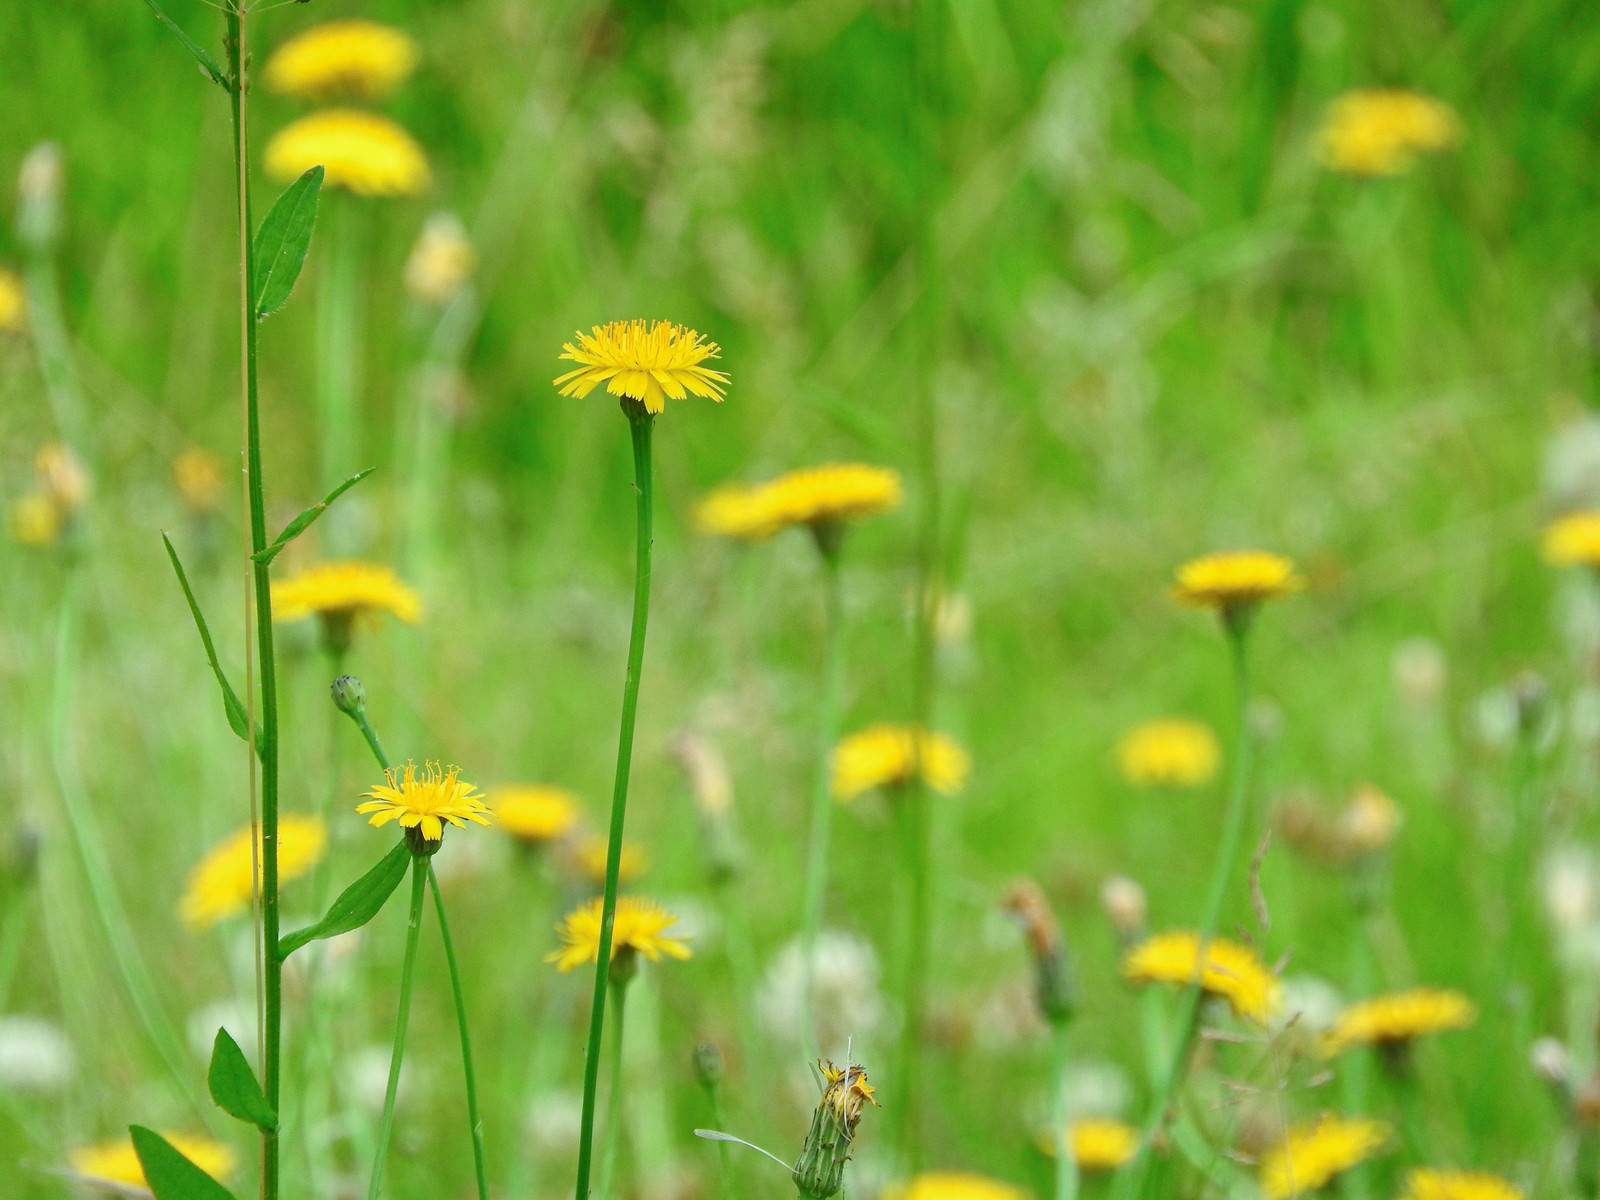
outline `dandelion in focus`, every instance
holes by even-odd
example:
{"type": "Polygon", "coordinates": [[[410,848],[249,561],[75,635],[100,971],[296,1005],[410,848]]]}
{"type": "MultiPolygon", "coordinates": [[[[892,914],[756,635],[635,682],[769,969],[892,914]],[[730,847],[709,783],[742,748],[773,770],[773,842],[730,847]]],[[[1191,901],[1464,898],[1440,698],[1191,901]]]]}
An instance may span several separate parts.
{"type": "Polygon", "coordinates": [[[533,846],[540,846],[564,837],[576,827],[579,817],[579,808],[576,796],[562,788],[538,785],[507,785],[496,789],[489,795],[489,805],[499,828],[522,843],[533,846]]]}
{"type": "Polygon", "coordinates": [[[1546,526],[1541,539],[1542,554],[1547,562],[1556,566],[1575,566],[1600,567],[1600,510],[1580,510],[1563,515],[1546,526]]]}
{"type": "Polygon", "coordinates": [[[1323,165],[1341,173],[1364,177],[1393,176],[1409,171],[1420,154],[1448,149],[1459,143],[1462,134],[1458,116],[1449,106],[1432,97],[1401,89],[1357,89],[1337,97],[1331,105],[1320,133],[1320,152],[1323,165]]]}
{"type": "Polygon", "coordinates": [[[1369,1159],[1384,1149],[1391,1138],[1391,1127],[1380,1121],[1324,1115],[1316,1120],[1290,1128],[1286,1138],[1263,1158],[1260,1171],[1260,1186],[1268,1200],[1280,1200],[1321,1187],[1338,1175],[1369,1159]]]}
{"type": "Polygon", "coordinates": [[[359,196],[392,197],[421,195],[431,184],[431,176],[424,151],[414,138],[398,124],[377,114],[351,109],[326,109],[296,120],[273,135],[265,150],[265,169],[278,180],[291,181],[318,163],[325,167],[324,186],[341,187],[359,196]]]}
{"type": "Polygon", "coordinates": [[[20,277],[9,269],[0,268],[0,332],[15,333],[25,333],[27,312],[25,291],[20,277]]]}
{"type": "Polygon", "coordinates": [[[1373,1045],[1388,1050],[1401,1049],[1417,1038],[1432,1033],[1467,1028],[1477,1019],[1477,1008],[1465,995],[1452,989],[1416,988],[1379,996],[1355,1004],[1341,1012],[1321,1042],[1321,1053],[1327,1058],[1358,1046],[1373,1045]]]}
{"type": "Polygon", "coordinates": [[[419,57],[416,43],[400,30],[368,20],[352,19],[323,22],[286,41],[267,59],[262,78],[269,90],[303,99],[323,101],[343,97],[369,101],[387,96],[414,70],[419,57]]]}
{"type": "Polygon", "coordinates": [[[1191,719],[1173,717],[1147,721],[1136,726],[1121,738],[1117,746],[1117,759],[1123,778],[1134,785],[1148,786],[1195,787],[1210,782],[1215,776],[1221,761],[1221,749],[1209,726],[1191,719]]]}
{"type": "MultiPolygon", "coordinates": [[[[654,901],[625,895],[617,900],[610,956],[614,971],[622,959],[640,956],[657,963],[665,955],[682,960],[690,959],[691,951],[685,942],[665,932],[677,921],[676,917],[654,901]]],[[[598,962],[602,909],[602,898],[597,897],[582,904],[568,914],[556,928],[564,946],[546,955],[545,961],[553,963],[563,973],[585,964],[598,962]]]]}
{"type": "MultiPolygon", "coordinates": [[[[250,827],[235,832],[208,852],[190,872],[180,904],[180,916],[189,928],[202,931],[245,909],[256,896],[250,827]]],[[[280,887],[310,871],[323,858],[327,840],[325,822],[314,816],[286,813],[280,814],[278,832],[278,876],[280,887]]]]}
{"type": "Polygon", "coordinates": [[[1122,976],[1133,984],[1162,983],[1189,985],[1197,981],[1204,991],[1227,1000],[1236,1014],[1264,1025],[1278,1004],[1280,983],[1251,949],[1222,938],[1212,938],[1207,945],[1202,973],[1199,935],[1189,931],[1171,931],[1152,936],[1129,950],[1122,961],[1122,976]]]}
{"type": "MultiPolygon", "coordinates": [[[[75,1149],[68,1157],[69,1166],[85,1183],[148,1190],[149,1186],[130,1137],[75,1149]]],[[[162,1131],[161,1135],[167,1142],[213,1179],[224,1180],[237,1168],[236,1154],[227,1146],[204,1136],[162,1131]]]]}
{"type": "Polygon", "coordinates": [[[477,257],[460,219],[451,213],[441,212],[429,217],[406,262],[404,277],[408,293],[419,302],[440,306],[447,304],[472,275],[477,265],[477,257]]]}
{"type": "Polygon", "coordinates": [[[904,725],[878,724],[843,738],[835,748],[832,759],[832,793],[841,802],[876,788],[893,788],[910,782],[918,773],[929,788],[949,796],[961,791],[971,767],[970,755],[949,736],[904,725]]]}
{"type": "Polygon", "coordinates": [[[1405,1188],[1399,1200],[1525,1200],[1525,1192],[1501,1176],[1485,1172],[1415,1168],[1407,1173],[1405,1188]]]}
{"type": "Polygon", "coordinates": [[[384,782],[362,795],[370,798],[355,808],[358,814],[369,815],[369,823],[376,827],[398,820],[414,853],[433,853],[442,840],[445,822],[464,829],[468,820],[484,825],[490,824],[490,813],[473,785],[459,779],[459,767],[452,766],[445,770],[436,762],[428,762],[420,773],[415,763],[409,762],[402,768],[387,768],[384,782]]]}
{"type": "Polygon", "coordinates": [[[830,535],[836,538],[843,523],[890,510],[900,504],[904,491],[898,471],[862,463],[834,463],[793,471],[760,485],[727,484],[715,490],[702,500],[697,509],[697,520],[702,530],[716,535],[760,541],[792,526],[809,526],[822,538],[830,535]]]}
{"type": "Polygon", "coordinates": [[[611,395],[638,401],[650,415],[664,412],[665,398],[684,399],[689,393],[722,402],[729,376],[703,365],[709,359],[720,357],[720,346],[704,339],[697,331],[666,321],[631,320],[592,327],[591,334],[576,333],[576,345],[566,342],[559,357],[580,365],[553,380],[561,395],[582,398],[603,382],[611,395]]]}

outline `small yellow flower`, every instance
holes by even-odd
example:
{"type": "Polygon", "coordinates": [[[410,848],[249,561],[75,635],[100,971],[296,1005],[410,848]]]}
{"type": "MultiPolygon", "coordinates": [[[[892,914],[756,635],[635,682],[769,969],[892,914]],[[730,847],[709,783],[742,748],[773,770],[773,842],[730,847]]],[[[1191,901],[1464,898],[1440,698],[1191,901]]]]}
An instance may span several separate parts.
{"type": "Polygon", "coordinates": [[[65,521],[81,509],[88,498],[91,490],[90,474],[82,461],[69,446],[59,442],[50,442],[41,446],[35,456],[35,474],[41,490],[57,508],[65,521]]]}
{"type": "Polygon", "coordinates": [[[357,814],[370,815],[370,824],[377,827],[397,819],[403,829],[418,829],[424,842],[436,843],[442,840],[445,821],[463,829],[468,819],[482,825],[490,824],[490,813],[476,793],[475,786],[459,779],[459,768],[454,765],[443,771],[437,762],[428,762],[420,775],[415,764],[408,762],[404,768],[386,769],[386,782],[363,794],[370,799],[356,807],[357,814]]]}
{"type": "MultiPolygon", "coordinates": [[[[691,951],[683,942],[664,933],[678,919],[654,901],[629,896],[617,898],[610,958],[614,963],[623,951],[642,955],[651,962],[658,962],[663,954],[682,960],[691,958],[691,951]]],[[[564,946],[546,955],[545,961],[555,963],[558,970],[564,973],[584,964],[597,962],[602,919],[603,899],[596,897],[570,912],[556,928],[564,946]]]]}
{"type": "Polygon", "coordinates": [[[720,346],[704,340],[698,332],[666,321],[631,320],[592,327],[592,334],[576,333],[577,345],[565,342],[559,358],[576,362],[581,366],[553,380],[562,396],[584,397],[602,382],[611,395],[638,400],[649,414],[663,413],[665,398],[684,399],[688,393],[722,402],[729,376],[702,365],[707,359],[720,357],[720,346]]]}
{"type": "Polygon", "coordinates": [[[1150,720],[1135,727],[1122,737],[1117,746],[1117,758],[1123,778],[1134,785],[1198,786],[1209,782],[1216,774],[1222,756],[1219,744],[1209,727],[1198,721],[1176,717],[1150,720]]]}
{"type": "Polygon", "coordinates": [[[764,539],[790,526],[838,523],[887,511],[899,505],[903,492],[900,474],[891,469],[858,463],[834,463],[793,471],[760,485],[729,484],[715,490],[702,500],[697,510],[697,521],[703,531],[723,536],[753,540],[764,539]]]}
{"type": "MultiPolygon", "coordinates": [[[[592,882],[603,885],[605,880],[607,858],[609,846],[608,839],[602,835],[593,835],[583,839],[576,849],[575,857],[578,868],[582,874],[592,882]]],[[[619,857],[619,883],[630,883],[641,877],[649,869],[648,855],[641,846],[624,840],[619,857]]]]}
{"type": "Polygon", "coordinates": [[[1345,93],[1332,103],[1320,134],[1321,159],[1327,168],[1347,174],[1366,177],[1399,175],[1410,169],[1419,154],[1451,148],[1461,140],[1460,119],[1450,107],[1433,98],[1401,89],[1362,89],[1345,93]]]}
{"type": "MultiPolygon", "coordinates": [[[[190,873],[180,905],[180,916],[189,928],[201,931],[244,909],[254,898],[250,828],[242,828],[216,846],[199,861],[190,873]]],[[[326,845],[326,827],[319,817],[286,813],[279,816],[278,869],[280,886],[302,876],[322,859],[326,845]]]]}
{"type": "Polygon", "coordinates": [[[561,788],[537,785],[508,785],[495,789],[489,796],[489,806],[499,827],[520,841],[536,845],[556,840],[570,832],[578,823],[579,811],[577,799],[573,794],[561,788]]]}
{"type": "Polygon", "coordinates": [[[889,1187],[882,1193],[882,1200],[1028,1200],[1028,1194],[1019,1188],[975,1174],[950,1171],[936,1171],[919,1174],[907,1183],[889,1187]]]}
{"type": "Polygon", "coordinates": [[[172,463],[174,485],[185,505],[193,512],[202,513],[213,511],[217,506],[223,484],[222,462],[216,455],[205,449],[191,448],[179,454],[172,463]]]}
{"type": "Polygon", "coordinates": [[[1325,1115],[1313,1121],[1293,1127],[1285,1140],[1263,1157],[1260,1173],[1261,1187],[1268,1200],[1279,1200],[1321,1187],[1339,1174],[1361,1163],[1382,1150],[1391,1137],[1390,1127],[1381,1121],[1325,1115]]]}
{"type": "MultiPolygon", "coordinates": [[[[1137,1130],[1123,1122],[1108,1118],[1085,1117],[1072,1121],[1069,1127],[1069,1137],[1075,1164],[1080,1171],[1091,1172],[1113,1170],[1131,1160],[1138,1150],[1139,1135],[1137,1130]]],[[[1046,1155],[1054,1157],[1056,1150],[1055,1139],[1049,1130],[1044,1130],[1035,1141],[1046,1155]]]]}
{"type": "Polygon", "coordinates": [[[404,278],[408,292],[415,300],[441,307],[452,299],[477,267],[477,257],[460,219],[448,212],[439,212],[429,217],[406,262],[404,278]]]}
{"type": "MultiPolygon", "coordinates": [[[[1227,999],[1236,1014],[1264,1024],[1277,1005],[1281,985],[1251,949],[1222,938],[1213,938],[1207,945],[1203,975],[1198,979],[1204,991],[1227,999]]],[[[1200,972],[1200,945],[1197,933],[1179,930],[1156,934],[1131,948],[1122,961],[1122,976],[1131,983],[1142,984],[1156,982],[1186,985],[1193,983],[1200,972]]]]}
{"type": "Polygon", "coordinates": [[[59,537],[63,527],[63,516],[48,495],[34,491],[21,497],[9,504],[8,522],[13,535],[20,544],[35,547],[51,546],[59,537]]]}
{"type": "Polygon", "coordinates": [[[1458,991],[1432,988],[1417,988],[1374,997],[1351,1006],[1343,1011],[1322,1039],[1320,1049],[1325,1058],[1361,1045],[1400,1045],[1427,1034],[1465,1028],[1475,1021],[1478,1012],[1470,999],[1458,991]]]}
{"type": "Polygon", "coordinates": [[[1180,603],[1217,609],[1226,617],[1251,608],[1262,601],[1286,595],[1304,588],[1304,580],[1295,573],[1294,565],[1289,559],[1263,551],[1247,550],[1209,554],[1179,566],[1174,596],[1180,603]]]}
{"type": "MultiPolygon", "coordinates": [[[[148,1189],[149,1185],[130,1138],[115,1140],[73,1150],[68,1158],[69,1165],[86,1183],[148,1189]]],[[[198,1167],[217,1180],[224,1181],[236,1168],[236,1156],[230,1147],[203,1136],[162,1131],[161,1136],[198,1167]]]]}
{"type": "Polygon", "coordinates": [[[832,793],[838,800],[845,801],[872,789],[908,783],[919,770],[922,778],[932,789],[948,796],[960,791],[970,770],[970,755],[952,739],[941,733],[930,733],[905,725],[878,724],[843,738],[832,754],[832,793]]]}
{"type": "Polygon", "coordinates": [[[264,154],[267,173],[288,182],[317,164],[325,166],[324,186],[345,188],[357,195],[378,197],[419,195],[430,186],[431,177],[424,151],[411,135],[396,123],[376,114],[350,109],[327,109],[305,116],[278,131],[269,141],[264,154]]]}
{"type": "Polygon", "coordinates": [[[1600,510],[1581,510],[1566,514],[1553,521],[1545,528],[1542,538],[1542,550],[1545,560],[1552,565],[1600,567],[1600,510]]]}
{"type": "Polygon", "coordinates": [[[1408,1172],[1405,1189],[1400,1200],[1524,1200],[1525,1195],[1522,1190],[1500,1176],[1484,1172],[1415,1168],[1408,1172]]]}
{"type": "Polygon", "coordinates": [[[23,333],[26,329],[26,295],[20,276],[9,270],[0,267],[0,332],[23,333]]]}
{"type": "Polygon", "coordinates": [[[1401,814],[1395,802],[1377,787],[1367,784],[1357,788],[1339,815],[1338,830],[1340,845],[1348,855],[1373,854],[1385,849],[1393,842],[1401,823],[1401,814]]]}
{"type": "Polygon", "coordinates": [[[865,1069],[857,1064],[849,1064],[844,1068],[837,1068],[830,1061],[818,1064],[824,1076],[824,1091],[820,1103],[831,1106],[836,1115],[849,1131],[853,1133],[867,1102],[882,1107],[874,1097],[875,1087],[868,1083],[865,1069]]]}
{"type": "Polygon", "coordinates": [[[325,100],[346,96],[367,101],[389,95],[411,72],[418,62],[418,50],[412,39],[397,29],[363,19],[332,20],[312,27],[281,45],[266,62],[262,81],[274,92],[312,100],[325,100]]]}
{"type": "Polygon", "coordinates": [[[285,621],[302,619],[312,615],[331,616],[347,620],[358,616],[387,612],[406,623],[415,624],[421,617],[421,602],[417,593],[400,581],[392,569],[381,565],[357,561],[338,561],[317,565],[297,575],[272,585],[274,618],[285,621]]]}

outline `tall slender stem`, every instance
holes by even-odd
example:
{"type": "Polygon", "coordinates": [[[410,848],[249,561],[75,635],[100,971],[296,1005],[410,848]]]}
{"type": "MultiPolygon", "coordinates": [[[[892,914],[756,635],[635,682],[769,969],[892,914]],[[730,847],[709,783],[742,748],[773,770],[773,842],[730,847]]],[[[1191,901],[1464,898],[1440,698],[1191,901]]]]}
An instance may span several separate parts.
{"type": "Polygon", "coordinates": [[[624,411],[629,417],[635,470],[637,528],[635,594],[620,729],[594,987],[586,1052],[584,1092],[575,1196],[577,1200],[587,1200],[590,1179],[595,1108],[616,903],[616,898],[639,685],[647,623],[650,585],[653,505],[651,459],[651,436],[654,418],[636,401],[624,400],[624,411]]]}
{"type": "Polygon", "coordinates": [[[430,874],[428,860],[417,856],[412,862],[412,889],[394,1040],[376,1151],[368,1191],[368,1200],[376,1200],[380,1194],[384,1167],[392,1130],[399,1078],[402,1064],[416,957],[423,911],[424,889],[430,874]]]}
{"type": "Polygon", "coordinates": [[[920,1105],[918,1101],[921,1062],[926,1052],[920,1037],[925,1021],[928,958],[930,954],[929,894],[927,876],[928,846],[927,789],[919,762],[911,780],[897,790],[893,800],[899,817],[897,832],[905,862],[904,875],[908,892],[901,959],[905,1017],[900,1032],[898,1087],[903,1091],[906,1108],[900,1130],[901,1149],[908,1173],[920,1169],[920,1105]]]}
{"type": "Polygon", "coordinates": [[[1055,1147],[1055,1200],[1076,1200],[1078,1176],[1071,1133],[1071,1122],[1067,1094],[1068,1074],[1070,1059],[1068,1035],[1069,1026],[1066,1021],[1058,1021],[1053,1029],[1052,1116],[1055,1147]]]}
{"type": "Polygon", "coordinates": [[[800,1040],[806,1059],[813,1060],[819,1056],[815,1003],[817,941],[824,911],[833,807],[830,760],[839,735],[838,717],[842,675],[842,595],[838,539],[819,534],[817,541],[823,566],[824,614],[822,684],[818,728],[818,749],[812,798],[802,929],[803,988],[801,994],[800,1040]]]}
{"type": "Polygon", "coordinates": [[[482,1130],[466,1010],[458,965],[448,924],[443,896],[430,860],[426,860],[428,881],[433,894],[452,990],[458,1026],[469,1119],[479,1200],[487,1200],[488,1189],[482,1130]]]}
{"type": "Polygon", "coordinates": [[[601,1159],[601,1166],[596,1193],[600,1200],[608,1200],[616,1194],[616,1165],[622,1138],[624,1084],[623,1083],[623,1044],[625,1007],[628,980],[624,978],[610,985],[614,1014],[613,1042],[608,1055],[610,1062],[611,1086],[601,1159]]]}

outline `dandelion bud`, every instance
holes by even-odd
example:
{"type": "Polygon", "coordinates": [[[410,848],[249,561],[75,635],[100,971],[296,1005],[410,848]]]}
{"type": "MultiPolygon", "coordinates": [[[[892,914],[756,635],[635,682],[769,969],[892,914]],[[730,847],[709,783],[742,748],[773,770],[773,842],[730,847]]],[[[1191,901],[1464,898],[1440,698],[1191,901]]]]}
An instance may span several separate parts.
{"type": "Polygon", "coordinates": [[[341,675],[332,683],[331,690],[333,701],[340,711],[352,717],[359,717],[365,713],[365,695],[364,686],[358,678],[351,675],[341,675]]]}
{"type": "Polygon", "coordinates": [[[791,1176],[801,1195],[809,1200],[826,1200],[841,1190],[844,1167],[849,1158],[859,1119],[867,1102],[878,1106],[862,1066],[853,1063],[839,1070],[829,1062],[820,1065],[825,1079],[824,1090],[791,1176]]]}
{"type": "Polygon", "coordinates": [[[725,1075],[725,1064],[721,1051],[715,1043],[708,1041],[700,1041],[694,1048],[692,1055],[692,1066],[697,1085],[708,1091],[712,1091],[719,1087],[725,1075]]]}
{"type": "Polygon", "coordinates": [[[54,142],[41,142],[32,148],[24,158],[19,175],[19,197],[18,230],[22,241],[35,250],[45,250],[56,240],[60,223],[60,196],[63,172],[60,148],[54,142]]]}
{"type": "Polygon", "coordinates": [[[1040,888],[1033,881],[1024,879],[1011,884],[1004,901],[1004,908],[1020,921],[1033,954],[1036,971],[1036,997],[1042,1014],[1053,1024],[1063,1023],[1071,1017],[1075,1005],[1064,940],[1057,922],[1040,888]]]}
{"type": "Polygon", "coordinates": [[[1145,934],[1147,917],[1147,899],[1144,889],[1135,881],[1125,876],[1112,876],[1105,881],[1101,889],[1101,903],[1122,941],[1131,942],[1142,940],[1145,934]]]}

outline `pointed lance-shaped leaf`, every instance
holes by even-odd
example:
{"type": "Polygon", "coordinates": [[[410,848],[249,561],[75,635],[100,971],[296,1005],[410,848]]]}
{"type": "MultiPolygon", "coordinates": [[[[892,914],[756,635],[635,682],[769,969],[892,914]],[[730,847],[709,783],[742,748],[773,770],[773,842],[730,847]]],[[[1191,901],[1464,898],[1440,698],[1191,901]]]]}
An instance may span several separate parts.
{"type": "Polygon", "coordinates": [[[284,961],[296,950],[314,940],[329,938],[361,927],[376,915],[404,877],[412,858],[405,841],[400,841],[380,862],[338,896],[321,921],[282,937],[278,944],[278,958],[284,961]]]}
{"type": "Polygon", "coordinates": [[[303,510],[290,522],[270,545],[252,555],[252,561],[265,565],[270,563],[290,541],[297,537],[318,518],[339,496],[376,470],[376,468],[367,468],[347,478],[337,486],[320,502],[303,510]]]}
{"type": "Polygon", "coordinates": [[[323,166],[317,165],[308,169],[279,197],[263,221],[254,241],[253,254],[257,292],[255,299],[256,319],[260,320],[280,309],[287,300],[301,272],[314,229],[324,172],[323,166]]]}
{"type": "Polygon", "coordinates": [[[191,1161],[159,1134],[147,1128],[135,1125],[130,1127],[130,1135],[151,1191],[157,1200],[234,1200],[232,1193],[191,1161]]]}
{"type": "MultiPolygon", "coordinates": [[[[207,659],[221,691],[227,720],[234,733],[243,740],[248,740],[249,719],[245,707],[221,668],[208,627],[170,538],[163,532],[162,538],[203,644],[207,659]]],[[[262,732],[258,724],[255,733],[254,745],[259,756],[262,732]]]]}
{"type": "Polygon", "coordinates": [[[240,1048],[224,1028],[218,1028],[208,1073],[208,1085],[213,1099],[224,1111],[240,1120],[254,1125],[263,1132],[273,1132],[277,1127],[277,1116],[266,1100],[249,1064],[240,1048]]]}

